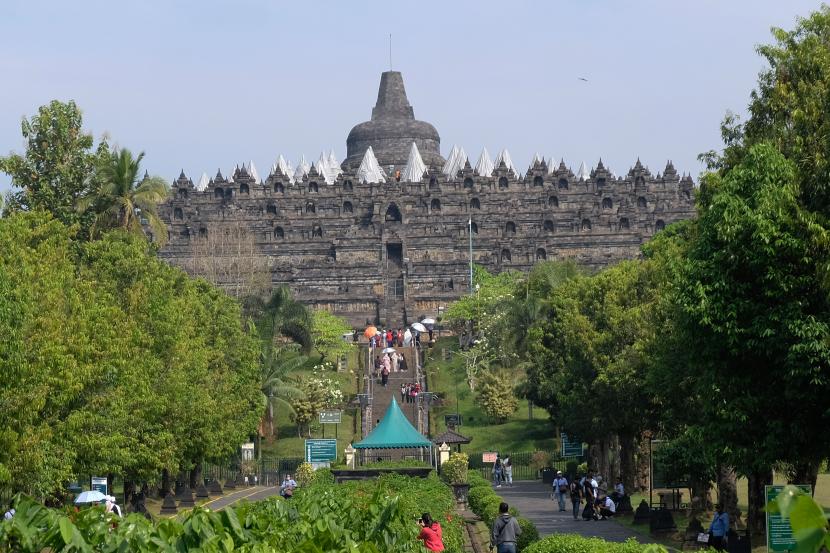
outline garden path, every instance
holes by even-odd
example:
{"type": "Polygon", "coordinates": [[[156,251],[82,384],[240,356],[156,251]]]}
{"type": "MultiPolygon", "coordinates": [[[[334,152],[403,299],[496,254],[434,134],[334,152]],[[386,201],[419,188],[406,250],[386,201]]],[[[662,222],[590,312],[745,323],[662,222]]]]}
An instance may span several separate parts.
{"type": "Polygon", "coordinates": [[[611,520],[593,521],[574,520],[570,500],[566,501],[566,512],[559,512],[557,503],[550,498],[551,486],[537,481],[515,481],[512,487],[503,486],[495,490],[510,506],[516,507],[523,516],[531,520],[537,527],[541,537],[556,533],[568,533],[577,534],[588,537],[597,537],[614,542],[621,542],[633,537],[642,542],[642,536],[623,526],[611,520]]]}

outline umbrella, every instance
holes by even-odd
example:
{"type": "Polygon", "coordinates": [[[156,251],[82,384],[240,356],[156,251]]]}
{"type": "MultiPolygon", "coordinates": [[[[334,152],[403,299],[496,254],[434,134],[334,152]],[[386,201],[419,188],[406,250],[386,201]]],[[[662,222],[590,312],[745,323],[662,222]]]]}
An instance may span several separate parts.
{"type": "Polygon", "coordinates": [[[416,322],[411,325],[411,329],[412,328],[419,332],[427,332],[427,331],[426,327],[422,324],[416,322]]]}
{"type": "Polygon", "coordinates": [[[90,491],[84,491],[76,498],[75,503],[80,504],[92,503],[105,501],[107,496],[99,491],[95,490],[90,491]]]}
{"type": "Polygon", "coordinates": [[[394,353],[396,352],[395,348],[391,347],[388,347],[384,349],[383,348],[382,353],[394,353]]]}
{"type": "Polygon", "coordinates": [[[425,325],[434,325],[436,321],[435,320],[435,319],[430,318],[426,318],[422,320],[421,323],[425,325]]]}
{"type": "Polygon", "coordinates": [[[370,338],[376,335],[378,331],[376,327],[371,325],[365,329],[364,334],[365,338],[370,338]]]}

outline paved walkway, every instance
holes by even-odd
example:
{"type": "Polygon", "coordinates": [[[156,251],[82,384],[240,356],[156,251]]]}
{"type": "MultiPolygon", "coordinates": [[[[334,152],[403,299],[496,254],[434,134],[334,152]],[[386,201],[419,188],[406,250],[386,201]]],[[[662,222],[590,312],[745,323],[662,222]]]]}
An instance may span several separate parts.
{"type": "Polygon", "coordinates": [[[542,537],[555,533],[569,533],[578,534],[588,537],[597,537],[614,542],[621,542],[633,537],[642,542],[642,536],[623,526],[611,520],[593,521],[573,520],[571,501],[566,500],[566,512],[559,512],[557,502],[551,499],[551,484],[543,484],[538,481],[522,481],[514,483],[513,487],[503,486],[495,490],[508,504],[517,508],[523,516],[534,522],[542,537]]]}
{"type": "Polygon", "coordinates": [[[279,494],[279,487],[252,486],[231,492],[211,500],[202,505],[215,511],[219,511],[226,507],[244,499],[250,501],[258,501],[279,494]]]}

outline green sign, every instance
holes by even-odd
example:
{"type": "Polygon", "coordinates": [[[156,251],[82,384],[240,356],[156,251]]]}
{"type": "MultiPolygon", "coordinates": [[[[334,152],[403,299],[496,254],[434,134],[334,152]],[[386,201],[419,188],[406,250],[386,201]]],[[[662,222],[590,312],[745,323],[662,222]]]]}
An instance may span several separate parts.
{"type": "Polygon", "coordinates": [[[337,459],[337,439],[309,439],[305,441],[305,461],[311,463],[323,463],[333,461],[337,459]]]}
{"type": "Polygon", "coordinates": [[[580,457],[583,453],[583,446],[581,441],[569,441],[568,437],[565,433],[561,433],[561,455],[564,457],[580,457]]]}
{"type": "Polygon", "coordinates": [[[106,477],[96,477],[92,476],[91,479],[91,489],[94,491],[98,491],[104,495],[108,495],[108,485],[106,477]]]}
{"type": "MultiPolygon", "coordinates": [[[[766,517],[767,548],[769,552],[789,552],[795,550],[796,543],[792,535],[792,531],[789,520],[782,517],[780,513],[770,513],[768,509],[766,517]]],[[[775,500],[780,492],[785,488],[781,485],[769,486],[765,487],[765,495],[767,503],[775,500]]],[[[800,489],[809,495],[812,491],[810,485],[796,485],[800,489]]]]}
{"type": "Polygon", "coordinates": [[[342,412],[338,410],[339,411],[321,411],[319,414],[319,420],[321,424],[340,424],[341,420],[342,412]]]}

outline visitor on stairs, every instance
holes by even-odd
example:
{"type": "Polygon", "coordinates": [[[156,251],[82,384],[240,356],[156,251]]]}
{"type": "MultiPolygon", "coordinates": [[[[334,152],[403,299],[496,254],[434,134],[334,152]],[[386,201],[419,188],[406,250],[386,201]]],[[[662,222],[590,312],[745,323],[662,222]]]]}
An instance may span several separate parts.
{"type": "Polygon", "coordinates": [[[559,512],[566,512],[565,503],[566,496],[569,492],[568,480],[563,475],[562,471],[557,471],[557,475],[553,482],[553,493],[559,505],[559,512]]]}
{"type": "Polygon", "coordinates": [[[410,347],[412,343],[412,334],[409,328],[407,328],[404,333],[403,344],[404,347],[410,347]]]}

